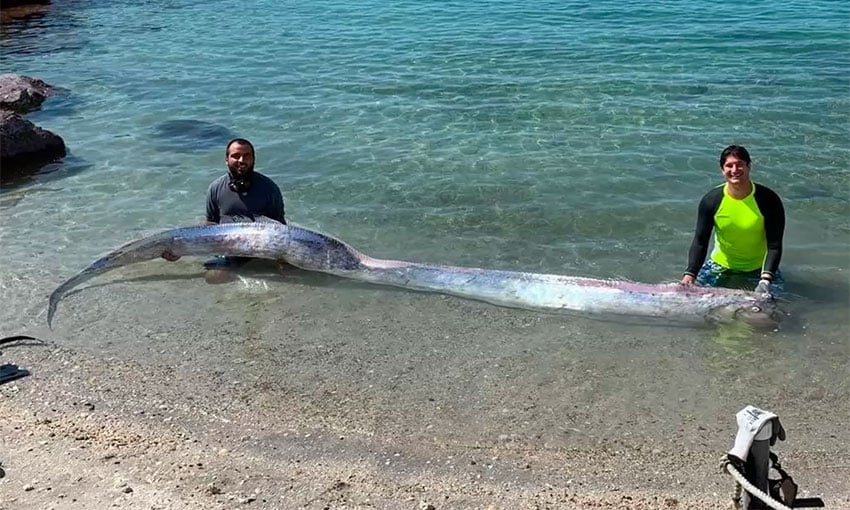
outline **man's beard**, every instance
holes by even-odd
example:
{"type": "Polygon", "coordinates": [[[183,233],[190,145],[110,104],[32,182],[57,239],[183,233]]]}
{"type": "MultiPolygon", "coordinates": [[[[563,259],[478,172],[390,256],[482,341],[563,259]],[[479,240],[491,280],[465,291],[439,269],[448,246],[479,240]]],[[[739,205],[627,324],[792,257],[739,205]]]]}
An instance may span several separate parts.
{"type": "Polygon", "coordinates": [[[245,192],[250,188],[254,171],[253,172],[253,165],[243,170],[234,171],[232,168],[228,168],[229,179],[228,188],[235,192],[245,192]]]}

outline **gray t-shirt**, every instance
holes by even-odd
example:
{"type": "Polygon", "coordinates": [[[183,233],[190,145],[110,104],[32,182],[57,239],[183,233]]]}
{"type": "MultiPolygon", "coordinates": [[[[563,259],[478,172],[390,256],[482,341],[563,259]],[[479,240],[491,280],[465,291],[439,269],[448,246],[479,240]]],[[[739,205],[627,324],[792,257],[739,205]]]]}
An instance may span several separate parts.
{"type": "Polygon", "coordinates": [[[285,224],[284,201],[279,187],[269,178],[254,171],[250,188],[244,192],[234,192],[228,186],[229,176],[226,174],[218,178],[210,184],[207,195],[206,217],[207,221],[218,223],[224,223],[260,221],[259,216],[264,216],[285,224]]]}

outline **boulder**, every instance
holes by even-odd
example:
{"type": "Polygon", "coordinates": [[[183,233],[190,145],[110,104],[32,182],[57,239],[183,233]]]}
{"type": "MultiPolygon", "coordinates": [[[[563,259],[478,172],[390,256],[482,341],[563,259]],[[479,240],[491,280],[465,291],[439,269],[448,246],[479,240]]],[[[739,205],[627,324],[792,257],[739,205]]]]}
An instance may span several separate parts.
{"type": "Polygon", "coordinates": [[[19,113],[26,113],[38,109],[47,97],[54,93],[54,88],[41,80],[25,76],[13,74],[0,74],[0,109],[10,110],[19,113]]]}
{"type": "Polygon", "coordinates": [[[29,6],[42,6],[50,4],[50,0],[3,0],[2,5],[0,5],[0,10],[5,10],[29,6]]]}
{"type": "Polygon", "coordinates": [[[41,80],[25,76],[3,73],[0,77],[0,182],[9,183],[18,177],[38,171],[42,166],[65,156],[66,152],[64,141],[57,135],[36,126],[22,117],[22,114],[38,109],[47,97],[55,92],[54,88],[41,80]]]}
{"type": "Polygon", "coordinates": [[[58,136],[51,132],[38,127],[18,114],[8,110],[0,110],[0,171],[2,171],[2,181],[8,182],[18,176],[28,174],[37,170],[42,166],[65,156],[66,152],[64,141],[58,136]]]}
{"type": "MultiPolygon", "coordinates": [[[[49,9],[51,3],[47,0],[40,1],[18,0],[3,0],[0,3],[0,24],[10,23],[15,20],[20,20],[33,19],[43,17],[45,12],[49,9]]],[[[3,27],[4,31],[8,27],[3,27]]]]}

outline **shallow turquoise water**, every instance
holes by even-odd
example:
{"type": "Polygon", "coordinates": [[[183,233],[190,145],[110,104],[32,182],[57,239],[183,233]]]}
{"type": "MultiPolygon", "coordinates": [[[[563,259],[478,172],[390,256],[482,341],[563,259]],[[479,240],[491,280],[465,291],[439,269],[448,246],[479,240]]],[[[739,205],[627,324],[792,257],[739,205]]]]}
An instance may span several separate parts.
{"type": "Polygon", "coordinates": [[[606,276],[612,274],[650,282],[676,277],[683,266],[698,197],[718,179],[715,159],[728,143],[747,144],[755,158],[754,177],[776,188],[787,201],[789,223],[785,267],[829,272],[848,269],[849,77],[847,8],[825,1],[804,9],[772,8],[765,1],[740,10],[732,21],[717,14],[719,7],[658,2],[631,9],[612,3],[393,3],[324,2],[277,6],[273,1],[245,11],[228,2],[147,4],[98,2],[55,6],[38,22],[10,24],[3,39],[0,69],[38,76],[69,91],[31,118],[65,137],[73,157],[50,178],[64,190],[40,201],[66,201],[79,223],[95,228],[155,228],[194,221],[201,214],[204,185],[222,169],[220,146],[210,142],[176,152],[155,135],[158,124],[180,118],[214,123],[257,142],[260,169],[277,179],[285,190],[291,219],[324,228],[367,250],[389,256],[606,276]]]}
{"type": "MultiPolygon", "coordinates": [[[[159,135],[163,123],[178,120],[209,123],[256,142],[259,168],[282,185],[290,220],[331,233],[373,256],[433,262],[657,282],[678,279],[684,265],[700,196],[720,179],[716,157],[728,143],[746,144],[754,158],[753,178],[772,187],[784,198],[788,216],[783,266],[791,302],[786,305],[802,322],[777,335],[777,365],[802,382],[811,374],[840,387],[846,376],[850,255],[850,56],[849,6],[838,1],[790,2],[647,2],[635,7],[615,2],[252,2],[208,2],[62,2],[41,17],[7,24],[0,39],[0,71],[34,75],[66,90],[29,118],[64,137],[71,153],[65,163],[3,192],[0,266],[4,302],[17,304],[4,313],[4,323],[26,325],[40,320],[49,290],[105,251],[147,231],[199,221],[207,184],[224,170],[222,135],[185,140],[159,135]]],[[[661,330],[638,333],[649,350],[661,330]]]]}

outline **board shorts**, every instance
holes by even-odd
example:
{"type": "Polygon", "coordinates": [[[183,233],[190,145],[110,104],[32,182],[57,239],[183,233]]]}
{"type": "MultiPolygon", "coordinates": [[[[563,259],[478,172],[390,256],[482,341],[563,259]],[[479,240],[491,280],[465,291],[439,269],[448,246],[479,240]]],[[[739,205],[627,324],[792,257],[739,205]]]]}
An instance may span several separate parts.
{"type": "MultiPolygon", "coordinates": [[[[737,271],[726,268],[711,260],[707,260],[699,270],[696,280],[701,285],[713,287],[722,287],[748,290],[753,291],[761,278],[761,269],[750,271],[737,271]]],[[[777,270],[775,275],[771,284],[771,289],[773,293],[778,293],[784,291],[784,280],[781,271],[777,270]]]]}

